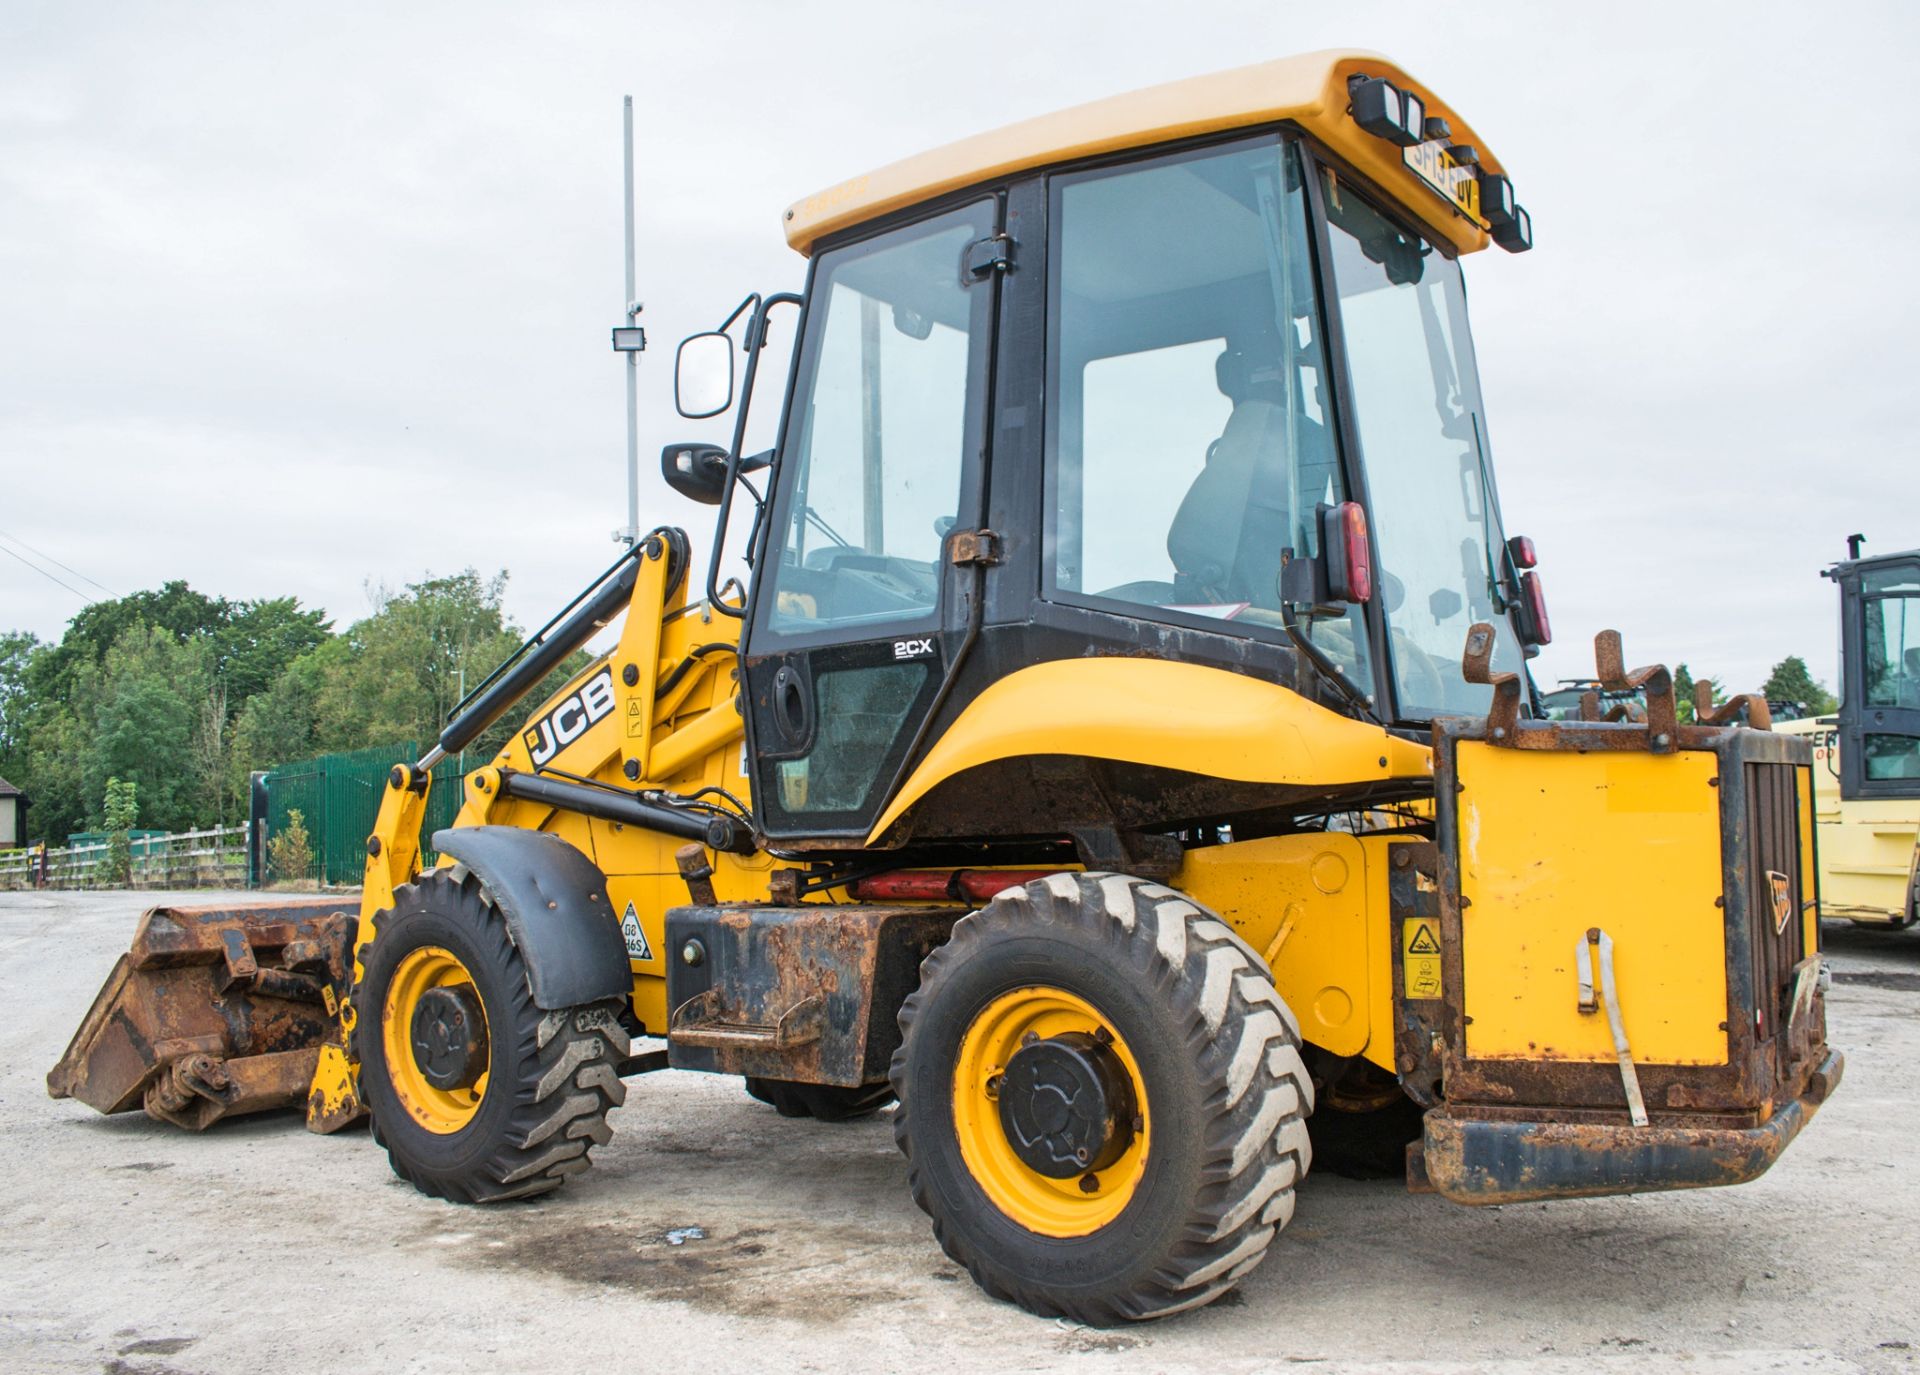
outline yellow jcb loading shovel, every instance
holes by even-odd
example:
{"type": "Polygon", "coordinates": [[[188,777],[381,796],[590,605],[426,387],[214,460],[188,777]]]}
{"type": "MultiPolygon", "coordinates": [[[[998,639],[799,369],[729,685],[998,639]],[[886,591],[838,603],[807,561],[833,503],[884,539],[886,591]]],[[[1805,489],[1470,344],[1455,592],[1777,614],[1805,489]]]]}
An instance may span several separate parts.
{"type": "Polygon", "coordinates": [[[1341,51],[1282,60],[1071,109],[885,167],[790,208],[788,240],[812,261],[804,294],[752,295],[717,329],[680,346],[676,400],[695,419],[732,411],[732,444],[669,444],[661,471],[674,490],[720,509],[701,584],[680,530],[644,538],[460,708],[428,756],[390,771],[354,918],[154,914],[51,1084],[108,1111],[145,1106],[193,1121],[291,1100],[308,1063],[307,1124],[324,1132],[367,1117],[395,1172],[432,1196],[479,1203],[556,1189],[608,1141],[627,1077],[667,1067],[731,1075],[785,1115],[846,1120],[885,1109],[939,1243],[991,1295],[1095,1324],[1150,1318],[1209,1303],[1254,1269],[1286,1224],[1315,1155],[1473,1204],[1738,1182],[1766,1169],[1840,1077],[1826,1041],[1806,743],[1769,732],[1764,704],[1742,699],[1681,727],[1665,669],[1626,670],[1615,637],[1598,644],[1603,690],[1646,697],[1646,720],[1546,721],[1525,661],[1551,638],[1534,547],[1501,523],[1459,260],[1490,245],[1524,251],[1533,231],[1500,164],[1457,111],[1382,57],[1341,51]],[[431,765],[474,741],[573,651],[621,616],[617,643],[527,716],[504,749],[465,775],[462,810],[420,868],[431,765]],[[796,359],[771,452],[742,451],[772,323],[793,321],[796,359]],[[721,586],[730,529],[752,576],[721,586]]]}

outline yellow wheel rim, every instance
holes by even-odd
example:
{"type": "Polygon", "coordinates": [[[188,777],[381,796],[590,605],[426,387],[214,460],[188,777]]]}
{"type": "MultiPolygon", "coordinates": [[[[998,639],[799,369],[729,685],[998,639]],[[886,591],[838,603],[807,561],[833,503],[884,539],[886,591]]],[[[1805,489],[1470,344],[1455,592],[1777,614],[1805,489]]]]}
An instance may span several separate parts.
{"type": "Polygon", "coordinates": [[[430,1083],[417,1061],[412,1042],[411,1026],[421,998],[434,988],[466,989],[481,1009],[483,1030],[489,1034],[483,1044],[491,1045],[484,1004],[466,967],[448,950],[435,946],[422,946],[403,956],[387,987],[382,1019],[383,1045],[389,1080],[402,1107],[419,1125],[436,1134],[448,1135],[458,1132],[472,1120],[484,1098],[488,1077],[484,1069],[473,1086],[445,1090],[430,1083]]]}
{"type": "Polygon", "coordinates": [[[962,1158],[976,1182],[1006,1216],[1034,1233],[1061,1238],[1087,1235],[1111,1223],[1125,1210],[1143,1180],[1150,1144],[1151,1121],[1145,1086],[1133,1052],[1090,1003],[1074,994],[1049,986],[1032,986],[1001,995],[976,1014],[960,1044],[954,1079],[954,1120],[962,1158]],[[997,1100],[998,1079],[1029,1035],[1042,1040],[1070,1032],[1112,1035],[1110,1045],[1131,1080],[1140,1125],[1127,1149],[1110,1167],[1083,1177],[1053,1178],[1033,1170],[1016,1153],[1003,1128],[997,1100]],[[1096,1187],[1089,1191],[1084,1184],[1089,1177],[1096,1187]]]}

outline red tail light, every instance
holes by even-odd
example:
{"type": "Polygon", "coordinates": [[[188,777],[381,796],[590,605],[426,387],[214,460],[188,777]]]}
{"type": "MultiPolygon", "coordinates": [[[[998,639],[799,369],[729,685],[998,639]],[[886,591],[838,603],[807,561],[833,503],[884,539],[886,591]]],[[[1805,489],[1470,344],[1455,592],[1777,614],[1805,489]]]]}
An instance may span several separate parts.
{"type": "Polygon", "coordinates": [[[1529,571],[1522,575],[1521,582],[1527,628],[1531,642],[1543,646],[1550,643],[1552,638],[1550,622],[1542,583],[1537,572],[1529,571]]]}
{"type": "Polygon", "coordinates": [[[1372,594],[1372,576],[1366,516],[1360,504],[1349,501],[1334,508],[1332,522],[1335,547],[1329,549],[1329,581],[1331,595],[1351,603],[1368,603],[1372,594]]]}
{"type": "Polygon", "coordinates": [[[1537,566],[1537,557],[1535,547],[1531,539],[1524,536],[1514,536],[1507,541],[1507,546],[1511,560],[1516,568],[1520,570],[1532,569],[1537,566]]]}

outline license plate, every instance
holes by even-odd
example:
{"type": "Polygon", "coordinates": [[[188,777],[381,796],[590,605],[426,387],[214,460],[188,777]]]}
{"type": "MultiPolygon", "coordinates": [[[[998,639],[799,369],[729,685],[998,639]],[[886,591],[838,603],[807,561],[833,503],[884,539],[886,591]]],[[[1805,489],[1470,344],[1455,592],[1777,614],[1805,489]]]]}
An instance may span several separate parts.
{"type": "Polygon", "coordinates": [[[1472,167],[1456,160],[1449,154],[1445,141],[1433,140],[1404,149],[1404,164],[1430,188],[1484,228],[1486,224],[1480,213],[1477,177],[1472,167]]]}

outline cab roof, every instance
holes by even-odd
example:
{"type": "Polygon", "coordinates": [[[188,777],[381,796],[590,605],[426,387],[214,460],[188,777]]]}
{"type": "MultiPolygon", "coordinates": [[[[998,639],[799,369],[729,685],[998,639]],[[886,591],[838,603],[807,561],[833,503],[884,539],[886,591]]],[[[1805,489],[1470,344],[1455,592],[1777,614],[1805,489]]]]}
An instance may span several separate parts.
{"type": "Polygon", "coordinates": [[[799,200],[785,211],[785,233],[791,247],[806,255],[821,238],[960,189],[1037,168],[1214,133],[1290,121],[1303,128],[1460,252],[1479,251],[1492,241],[1486,230],[1432,190],[1405,165],[1400,148],[1361,129],[1348,114],[1348,79],[1354,75],[1381,76],[1420,95],[1428,113],[1448,120],[1454,142],[1476,146],[1483,167],[1500,174],[1504,169],[1453,107],[1382,55],[1358,50],[1329,50],[1275,60],[1137,90],[1012,124],[897,161],[799,200]]]}

